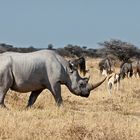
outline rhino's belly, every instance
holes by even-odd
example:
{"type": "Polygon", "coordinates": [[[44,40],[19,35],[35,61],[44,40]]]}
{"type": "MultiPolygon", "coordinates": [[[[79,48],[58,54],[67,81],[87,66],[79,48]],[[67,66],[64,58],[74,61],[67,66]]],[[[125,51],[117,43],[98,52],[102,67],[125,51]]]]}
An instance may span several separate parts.
{"type": "Polygon", "coordinates": [[[10,88],[13,90],[19,92],[27,92],[34,91],[46,88],[42,85],[44,84],[36,83],[21,83],[19,84],[15,84],[10,88]]]}

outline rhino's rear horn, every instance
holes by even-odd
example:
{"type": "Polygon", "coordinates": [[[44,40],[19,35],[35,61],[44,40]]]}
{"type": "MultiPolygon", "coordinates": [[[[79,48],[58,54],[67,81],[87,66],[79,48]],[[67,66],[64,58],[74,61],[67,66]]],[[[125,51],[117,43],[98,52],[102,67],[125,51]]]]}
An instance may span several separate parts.
{"type": "Polygon", "coordinates": [[[107,78],[106,76],[103,80],[95,84],[89,84],[88,90],[90,91],[96,88],[102,84],[106,79],[107,78]]]}

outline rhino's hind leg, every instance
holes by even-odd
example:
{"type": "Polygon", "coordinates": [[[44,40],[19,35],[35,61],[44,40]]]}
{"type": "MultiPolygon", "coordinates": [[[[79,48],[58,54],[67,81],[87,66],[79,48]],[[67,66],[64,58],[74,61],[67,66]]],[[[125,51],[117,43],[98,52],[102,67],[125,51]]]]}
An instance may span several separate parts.
{"type": "Polygon", "coordinates": [[[0,106],[2,107],[6,107],[4,103],[5,96],[10,87],[12,82],[10,78],[7,83],[5,80],[3,83],[0,81],[0,106]]]}
{"type": "Polygon", "coordinates": [[[27,107],[31,107],[35,102],[37,98],[42,91],[43,90],[39,90],[35,91],[32,91],[28,101],[28,103],[27,107]]]}
{"type": "Polygon", "coordinates": [[[3,92],[0,88],[0,107],[6,107],[4,103],[4,99],[6,94],[6,92],[3,92]]]}

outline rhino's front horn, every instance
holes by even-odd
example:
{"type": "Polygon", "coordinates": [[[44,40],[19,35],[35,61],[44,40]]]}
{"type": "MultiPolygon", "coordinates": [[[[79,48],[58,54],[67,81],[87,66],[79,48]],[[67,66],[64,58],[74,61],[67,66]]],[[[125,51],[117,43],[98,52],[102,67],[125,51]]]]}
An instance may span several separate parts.
{"type": "Polygon", "coordinates": [[[90,91],[96,88],[102,84],[106,79],[107,78],[106,76],[103,80],[93,85],[94,84],[89,84],[88,89],[90,91]]]}

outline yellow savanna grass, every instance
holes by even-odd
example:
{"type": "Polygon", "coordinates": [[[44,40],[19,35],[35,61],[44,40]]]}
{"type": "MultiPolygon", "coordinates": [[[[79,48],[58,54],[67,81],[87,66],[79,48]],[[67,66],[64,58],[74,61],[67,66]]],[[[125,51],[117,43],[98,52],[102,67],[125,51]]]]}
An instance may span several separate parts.
{"type": "MultiPolygon", "coordinates": [[[[36,102],[31,109],[25,110],[30,93],[17,93],[13,91],[9,91],[6,96],[5,103],[9,110],[0,108],[0,139],[19,140],[139,140],[140,138],[140,79],[133,78],[127,79],[127,78],[121,81],[121,85],[119,91],[113,91],[112,95],[109,95],[107,88],[107,80],[99,87],[90,93],[89,98],[78,97],[70,93],[70,91],[64,86],[62,86],[62,95],[64,102],[63,106],[59,108],[56,106],[53,98],[51,94],[48,90],[44,90],[42,94],[38,98],[36,102]]],[[[87,62],[90,78],[90,82],[95,83],[104,78],[99,75],[98,65],[99,59],[89,59],[87,62]]]]}

